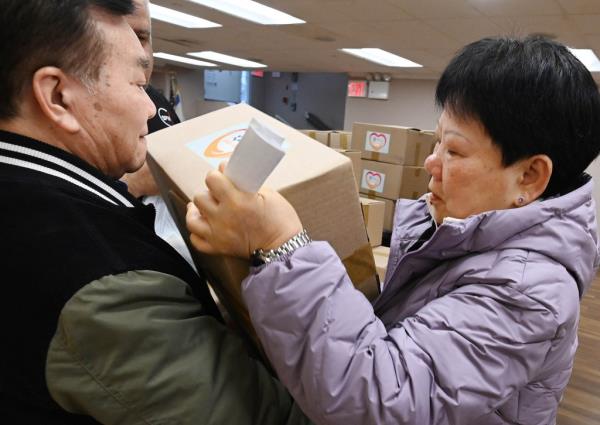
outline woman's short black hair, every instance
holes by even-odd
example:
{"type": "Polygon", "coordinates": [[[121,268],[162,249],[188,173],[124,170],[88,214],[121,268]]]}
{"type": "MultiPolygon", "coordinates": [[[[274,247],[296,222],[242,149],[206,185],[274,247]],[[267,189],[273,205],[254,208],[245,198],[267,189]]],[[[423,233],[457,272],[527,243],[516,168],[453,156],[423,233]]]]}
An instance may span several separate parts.
{"type": "Polygon", "coordinates": [[[90,13],[93,8],[105,13],[120,16],[131,14],[135,8],[132,0],[2,0],[0,18],[0,95],[3,99],[0,103],[0,120],[8,119],[17,115],[18,99],[36,71],[45,66],[54,66],[88,81],[95,81],[99,74],[99,70],[106,53],[104,47],[102,37],[93,24],[90,13]]]}
{"type": "Polygon", "coordinates": [[[504,166],[509,166],[519,160],[538,154],[546,154],[553,161],[553,172],[544,197],[567,192],[580,178],[583,172],[600,151],[600,95],[596,84],[587,68],[563,45],[540,36],[530,36],[524,39],[508,38],[486,38],[467,45],[452,60],[443,73],[436,89],[436,103],[456,117],[466,119],[475,119],[482,123],[495,144],[501,148],[504,166]]]}

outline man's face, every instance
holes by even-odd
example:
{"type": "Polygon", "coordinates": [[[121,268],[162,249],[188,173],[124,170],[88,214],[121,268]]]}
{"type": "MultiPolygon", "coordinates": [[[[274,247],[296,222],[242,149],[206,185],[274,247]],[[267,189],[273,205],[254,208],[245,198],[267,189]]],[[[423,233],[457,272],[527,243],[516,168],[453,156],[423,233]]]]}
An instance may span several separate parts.
{"type": "Polygon", "coordinates": [[[155,106],[145,92],[146,75],[149,65],[147,57],[136,36],[124,18],[116,18],[97,14],[96,26],[101,33],[105,42],[106,58],[102,64],[98,81],[89,89],[82,84],[77,86],[72,112],[79,122],[83,141],[79,145],[71,148],[75,154],[87,160],[106,174],[119,179],[125,172],[133,172],[143,165],[146,155],[147,120],[156,114],[155,106]]]}
{"type": "Polygon", "coordinates": [[[146,0],[134,0],[135,7],[135,11],[132,15],[128,15],[126,19],[128,23],[135,33],[147,55],[150,65],[146,72],[147,83],[150,83],[150,76],[152,72],[153,64],[153,52],[151,34],[151,22],[148,1],[146,0]]]}

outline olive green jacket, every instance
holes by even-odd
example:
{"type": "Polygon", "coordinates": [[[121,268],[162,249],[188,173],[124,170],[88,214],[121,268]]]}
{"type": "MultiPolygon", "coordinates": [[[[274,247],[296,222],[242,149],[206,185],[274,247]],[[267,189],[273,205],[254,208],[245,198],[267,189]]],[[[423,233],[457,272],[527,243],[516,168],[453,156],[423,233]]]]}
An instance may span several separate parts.
{"type": "Polygon", "coordinates": [[[106,276],[83,287],[66,303],[60,315],[57,331],[50,344],[46,365],[46,379],[51,395],[60,406],[70,412],[90,415],[103,424],[206,424],[288,425],[309,423],[282,385],[258,362],[248,356],[240,339],[214,319],[201,313],[201,306],[186,283],[173,276],[153,271],[133,271],[117,275],[106,276]]]}

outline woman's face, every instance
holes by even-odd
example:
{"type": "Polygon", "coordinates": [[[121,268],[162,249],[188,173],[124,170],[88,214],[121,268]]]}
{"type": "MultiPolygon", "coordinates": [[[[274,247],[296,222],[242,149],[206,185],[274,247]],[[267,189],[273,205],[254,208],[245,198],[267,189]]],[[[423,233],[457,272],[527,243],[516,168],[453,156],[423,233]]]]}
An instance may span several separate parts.
{"type": "Polygon", "coordinates": [[[433,153],[425,160],[425,167],[432,177],[429,186],[429,198],[433,217],[439,225],[445,217],[463,218],[486,211],[511,208],[519,205],[519,185],[521,174],[518,163],[508,167],[503,166],[500,148],[495,145],[479,121],[469,119],[465,120],[457,118],[445,110],[440,117],[436,131],[439,141],[433,153]]]}

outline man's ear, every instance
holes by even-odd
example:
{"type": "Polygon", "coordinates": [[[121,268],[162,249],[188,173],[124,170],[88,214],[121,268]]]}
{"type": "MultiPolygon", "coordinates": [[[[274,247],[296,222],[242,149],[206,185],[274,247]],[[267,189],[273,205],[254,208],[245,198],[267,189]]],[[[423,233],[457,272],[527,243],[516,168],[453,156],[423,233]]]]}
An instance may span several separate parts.
{"type": "Polygon", "coordinates": [[[75,133],[80,130],[80,125],[77,119],[72,113],[72,101],[74,97],[73,91],[77,82],[70,78],[59,68],[50,66],[46,66],[39,69],[33,74],[32,87],[34,97],[42,114],[58,127],[69,133],[75,133]]]}
{"type": "Polygon", "coordinates": [[[519,166],[522,172],[519,183],[521,194],[519,195],[520,199],[515,202],[516,206],[521,206],[534,201],[542,195],[546,189],[552,174],[553,166],[552,160],[546,155],[538,154],[521,161],[519,166]]]}

